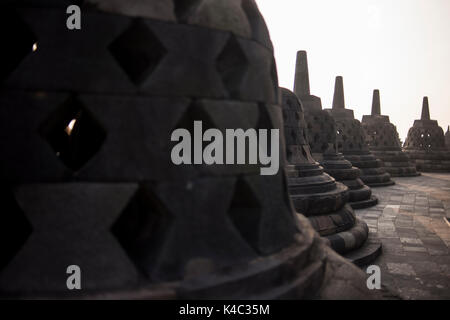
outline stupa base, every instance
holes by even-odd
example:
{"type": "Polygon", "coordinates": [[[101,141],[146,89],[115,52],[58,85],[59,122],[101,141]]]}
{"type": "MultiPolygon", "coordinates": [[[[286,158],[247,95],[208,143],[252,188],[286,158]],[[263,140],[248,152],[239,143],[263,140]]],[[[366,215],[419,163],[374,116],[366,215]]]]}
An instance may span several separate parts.
{"type": "Polygon", "coordinates": [[[371,196],[370,198],[365,200],[352,202],[349,202],[350,206],[354,209],[361,209],[368,208],[374,206],[378,204],[378,198],[375,196],[371,196]]]}
{"type": "Polygon", "coordinates": [[[373,235],[369,235],[367,240],[362,247],[357,250],[348,253],[344,255],[344,259],[345,258],[356,265],[360,267],[366,266],[374,261],[381,255],[382,251],[382,243],[377,237],[373,235]]]}
{"type": "Polygon", "coordinates": [[[390,177],[416,177],[421,175],[420,172],[417,172],[416,168],[412,168],[415,170],[408,170],[408,168],[395,168],[385,167],[386,171],[392,176],[390,177]]]}
{"type": "Polygon", "coordinates": [[[393,177],[411,177],[418,176],[421,174],[417,172],[416,167],[411,161],[407,154],[400,150],[386,150],[380,151],[370,150],[375,156],[383,161],[384,165],[384,169],[393,177]]]}
{"type": "Polygon", "coordinates": [[[390,186],[396,183],[389,178],[391,178],[390,174],[386,172],[385,168],[383,166],[383,162],[375,157],[372,153],[366,153],[368,154],[355,155],[357,154],[344,155],[347,160],[351,162],[353,166],[357,167],[361,170],[361,174],[360,178],[367,186],[372,187],[377,187],[390,186]]]}
{"type": "Polygon", "coordinates": [[[415,162],[418,170],[422,172],[450,172],[450,161],[444,160],[432,160],[416,159],[415,162]]]}
{"type": "Polygon", "coordinates": [[[329,244],[331,248],[340,254],[344,254],[358,249],[363,246],[368,237],[369,231],[367,224],[363,221],[357,218],[355,225],[351,229],[335,234],[325,237],[329,244]]]}
{"type": "Polygon", "coordinates": [[[371,183],[365,182],[369,187],[374,188],[381,187],[385,187],[395,185],[395,182],[391,180],[383,182],[369,182],[371,183]]]}
{"type": "Polygon", "coordinates": [[[198,270],[198,273],[178,282],[164,283],[143,287],[133,288],[117,291],[84,293],[78,297],[72,293],[65,295],[60,293],[39,296],[22,294],[15,298],[28,299],[72,299],[76,298],[85,299],[125,299],[130,300],[167,299],[252,299],[260,300],[283,299],[374,299],[379,298],[377,294],[367,289],[364,273],[331,250],[325,241],[318,236],[304,216],[297,214],[297,221],[298,227],[301,231],[296,237],[292,245],[276,254],[264,257],[260,257],[248,263],[221,270],[198,270]]]}

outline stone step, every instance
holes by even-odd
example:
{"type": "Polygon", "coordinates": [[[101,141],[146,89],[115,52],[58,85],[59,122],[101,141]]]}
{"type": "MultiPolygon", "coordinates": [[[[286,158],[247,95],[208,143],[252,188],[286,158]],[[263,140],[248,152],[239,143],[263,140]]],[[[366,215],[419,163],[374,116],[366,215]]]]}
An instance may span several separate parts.
{"type": "Polygon", "coordinates": [[[372,195],[370,198],[365,200],[353,202],[349,202],[349,203],[353,209],[362,209],[374,206],[378,204],[378,199],[377,197],[372,195]]]}
{"type": "Polygon", "coordinates": [[[382,245],[381,240],[374,235],[369,233],[369,237],[362,247],[359,248],[343,255],[343,257],[358,266],[361,267],[368,265],[376,259],[382,252],[382,245]]]}

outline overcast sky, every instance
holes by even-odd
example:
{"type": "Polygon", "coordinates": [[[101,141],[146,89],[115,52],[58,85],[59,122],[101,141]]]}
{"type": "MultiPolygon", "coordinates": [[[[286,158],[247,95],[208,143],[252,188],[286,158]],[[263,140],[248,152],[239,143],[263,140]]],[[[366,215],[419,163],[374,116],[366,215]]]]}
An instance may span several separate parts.
{"type": "Polygon", "coordinates": [[[357,118],[361,120],[363,114],[370,114],[373,89],[380,89],[382,114],[389,115],[392,123],[396,125],[403,142],[414,120],[420,118],[423,95],[429,96],[431,118],[437,120],[445,132],[450,122],[450,0],[256,0],[268,26],[275,49],[280,85],[293,90],[296,52],[305,49],[308,53],[311,88],[311,93],[322,98],[323,108],[331,107],[335,75],[344,76],[344,87],[347,108],[353,109],[357,118]]]}

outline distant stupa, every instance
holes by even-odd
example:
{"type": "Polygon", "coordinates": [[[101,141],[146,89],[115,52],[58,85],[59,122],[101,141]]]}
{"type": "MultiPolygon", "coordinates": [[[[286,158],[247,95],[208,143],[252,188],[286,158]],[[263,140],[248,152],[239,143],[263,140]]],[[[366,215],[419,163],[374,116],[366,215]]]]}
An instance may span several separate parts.
{"type": "Polygon", "coordinates": [[[327,173],[340,182],[346,185],[349,189],[349,201],[351,206],[355,209],[365,208],[376,205],[379,199],[372,195],[372,190],[360,179],[361,171],[344,158],[344,156],[336,151],[336,125],[332,116],[327,112],[322,109],[322,104],[320,98],[310,94],[309,73],[308,68],[307,55],[306,51],[299,51],[297,54],[297,59],[294,90],[297,96],[301,101],[303,106],[307,128],[307,134],[312,154],[315,159],[320,163],[327,173]]]}
{"type": "Polygon", "coordinates": [[[383,161],[386,171],[393,176],[415,176],[420,175],[417,171],[414,163],[412,163],[407,154],[402,151],[399,136],[395,125],[390,122],[389,116],[381,115],[380,98],[380,94],[379,90],[374,90],[373,94],[372,113],[371,115],[364,115],[362,121],[362,125],[365,131],[368,145],[370,150],[375,156],[383,161]]]}
{"type": "Polygon", "coordinates": [[[332,109],[326,109],[333,117],[336,123],[337,135],[337,143],[338,151],[342,152],[345,158],[353,164],[353,166],[358,167],[362,172],[361,178],[364,183],[371,187],[376,187],[387,186],[395,184],[390,178],[390,174],[383,168],[383,162],[375,157],[370,151],[366,141],[365,134],[360,121],[354,118],[354,111],[345,108],[345,104],[343,82],[343,78],[339,76],[336,78],[334,96],[332,109]]]}
{"type": "Polygon", "coordinates": [[[349,197],[348,188],[328,175],[313,157],[308,142],[306,124],[304,117],[304,111],[301,103],[297,96],[290,90],[281,88],[282,96],[282,106],[284,122],[284,131],[286,142],[286,156],[287,162],[286,169],[289,193],[296,210],[307,216],[313,226],[320,235],[326,239],[331,247],[340,254],[351,254],[350,259],[355,263],[368,262],[377,257],[381,251],[381,242],[368,241],[369,229],[366,223],[355,215],[354,210],[347,204],[349,197]]]}
{"type": "Polygon", "coordinates": [[[449,149],[450,151],[450,126],[448,126],[447,133],[446,131],[445,138],[447,149],[449,149]]]}
{"type": "Polygon", "coordinates": [[[447,148],[443,129],[438,124],[437,120],[431,120],[430,115],[429,104],[428,97],[424,97],[423,102],[421,118],[420,120],[415,120],[413,127],[411,127],[404,145],[404,151],[409,155],[410,159],[415,161],[416,166],[419,171],[430,172],[450,172],[450,152],[447,148]]]}

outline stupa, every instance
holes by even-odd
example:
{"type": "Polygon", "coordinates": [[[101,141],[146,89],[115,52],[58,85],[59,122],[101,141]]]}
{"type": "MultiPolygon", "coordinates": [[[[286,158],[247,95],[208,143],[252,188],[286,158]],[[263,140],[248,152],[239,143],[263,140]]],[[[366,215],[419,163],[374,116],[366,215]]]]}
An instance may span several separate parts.
{"type": "Polygon", "coordinates": [[[308,141],[310,146],[313,157],[319,162],[326,172],[338,181],[346,185],[349,189],[349,204],[355,209],[367,208],[378,204],[378,199],[372,194],[372,190],[360,179],[361,171],[344,158],[342,154],[336,151],[336,126],[333,117],[327,112],[322,109],[321,98],[310,94],[310,89],[308,63],[306,51],[298,51],[297,56],[294,91],[297,96],[302,102],[307,128],[308,141]]]}
{"type": "Polygon", "coordinates": [[[287,191],[286,179],[282,169],[274,176],[261,176],[259,165],[174,165],[171,161],[171,134],[175,128],[190,128],[194,120],[202,121],[205,126],[222,128],[282,128],[279,90],[273,52],[267,29],[254,0],[217,1],[123,0],[86,0],[82,16],[82,30],[71,31],[66,28],[66,8],[73,1],[57,0],[2,0],[0,7],[2,40],[11,58],[1,60],[0,120],[1,186],[0,263],[0,296],[8,298],[215,299],[334,298],[370,298],[377,294],[368,290],[364,273],[331,250],[313,229],[305,217],[294,212],[287,191]],[[82,290],[68,290],[69,271],[81,269],[82,290]]]}
{"type": "MultiPolygon", "coordinates": [[[[284,131],[286,139],[287,163],[286,169],[288,177],[289,192],[296,210],[307,216],[316,230],[329,241],[331,248],[342,254],[357,250],[363,246],[368,238],[368,225],[356,216],[353,210],[347,202],[349,198],[348,188],[327,174],[319,164],[312,156],[308,142],[306,126],[302,104],[296,95],[288,89],[282,88],[282,103],[284,123],[284,131]]],[[[380,250],[380,243],[372,250],[362,250],[359,260],[367,262],[376,257],[380,250]]]]}
{"type": "Polygon", "coordinates": [[[414,163],[412,163],[407,154],[402,151],[399,136],[395,125],[390,122],[389,116],[381,115],[380,96],[379,90],[374,90],[373,95],[372,110],[371,115],[364,115],[362,121],[362,125],[366,133],[367,143],[372,154],[383,161],[385,170],[392,176],[408,177],[421,175],[417,171],[414,163]]]}
{"type": "Polygon", "coordinates": [[[336,78],[334,96],[332,109],[325,109],[334,119],[336,124],[337,140],[337,148],[339,152],[342,152],[346,160],[350,161],[352,165],[360,169],[362,173],[360,179],[367,185],[371,187],[376,187],[389,186],[394,184],[389,175],[383,167],[383,162],[375,157],[370,151],[366,141],[365,133],[359,120],[354,118],[353,110],[345,108],[345,104],[343,82],[343,78],[339,76],[336,78]]]}
{"type": "Polygon", "coordinates": [[[407,138],[404,145],[404,150],[415,163],[418,170],[424,172],[450,172],[450,151],[447,149],[443,130],[438,124],[437,120],[431,120],[430,115],[428,97],[424,97],[423,100],[421,119],[414,121],[414,125],[409,130],[407,138]]]}
{"type": "Polygon", "coordinates": [[[449,150],[450,150],[450,127],[449,125],[446,133],[445,136],[446,145],[449,150]]]}

